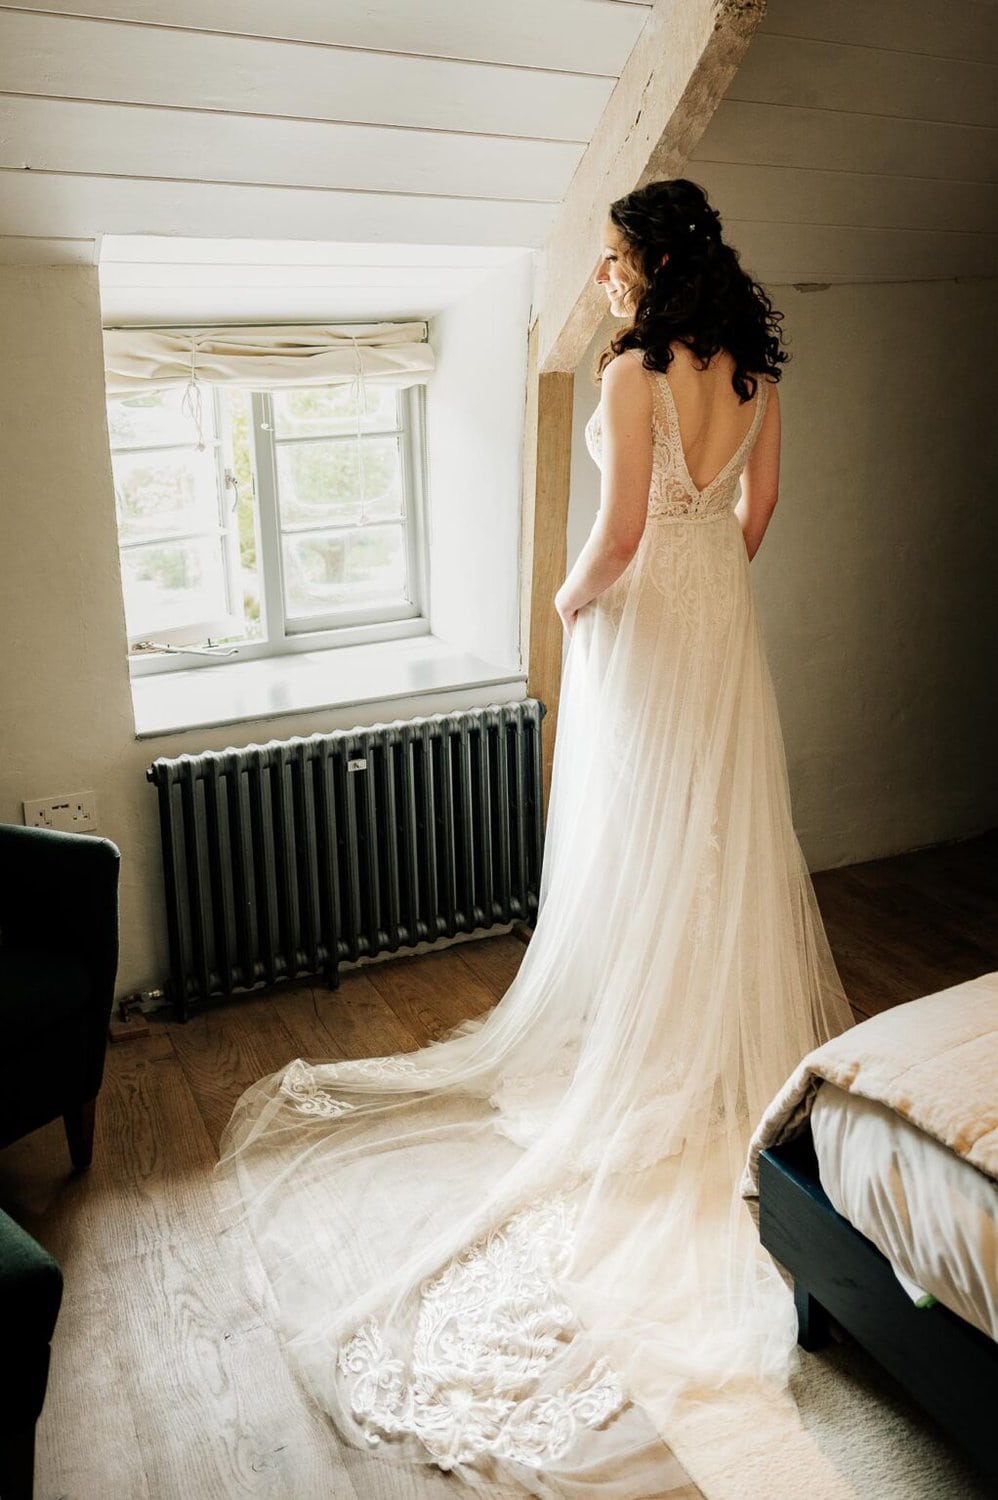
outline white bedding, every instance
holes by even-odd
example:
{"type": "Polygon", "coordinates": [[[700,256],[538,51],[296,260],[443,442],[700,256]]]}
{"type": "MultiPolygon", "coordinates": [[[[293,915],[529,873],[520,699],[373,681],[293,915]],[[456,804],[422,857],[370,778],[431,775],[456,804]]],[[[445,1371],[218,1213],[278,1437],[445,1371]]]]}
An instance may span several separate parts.
{"type": "Polygon", "coordinates": [[[901,1284],[916,1301],[925,1292],[998,1341],[998,1183],[884,1104],[841,1089],[826,1079],[817,1090],[810,1114],[821,1183],[834,1207],[881,1250],[893,1266],[901,1284]]]}

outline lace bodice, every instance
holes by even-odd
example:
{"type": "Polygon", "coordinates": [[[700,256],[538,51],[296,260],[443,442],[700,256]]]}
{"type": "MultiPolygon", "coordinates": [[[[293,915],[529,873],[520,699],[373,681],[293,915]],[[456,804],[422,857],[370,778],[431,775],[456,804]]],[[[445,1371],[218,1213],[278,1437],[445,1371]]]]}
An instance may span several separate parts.
{"type": "MultiPolygon", "coordinates": [[[[740,475],[759,430],[768,397],[769,381],[759,378],[752,422],[743,440],[729,460],[705,488],[699,491],[689,474],[681,445],[678,415],[670,385],[664,373],[646,370],[652,388],[653,462],[648,511],[648,520],[705,519],[728,512],[734,502],[740,475]]],[[[585,434],[590,456],[602,468],[602,441],[601,408],[599,404],[586,425],[585,434]]],[[[633,352],[640,359],[640,351],[633,352]]]]}

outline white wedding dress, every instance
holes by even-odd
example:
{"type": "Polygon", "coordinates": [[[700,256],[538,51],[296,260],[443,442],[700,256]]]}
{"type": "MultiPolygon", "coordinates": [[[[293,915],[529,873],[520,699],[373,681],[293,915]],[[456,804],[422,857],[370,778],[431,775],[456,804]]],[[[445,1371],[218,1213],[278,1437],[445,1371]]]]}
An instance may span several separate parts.
{"type": "MultiPolygon", "coordinates": [[[[806,1051],[852,1023],[792,821],[783,742],[735,504],[739,477],[764,414],[769,382],[759,379],[748,435],[708,487],[698,491],[687,471],[668,377],[648,371],[654,398],[654,457],[647,523],[638,550],[618,580],[579,613],[565,661],[536,926],[513,983],[492,1010],[414,1052],[350,1062],[294,1061],[241,1096],[223,1138],[220,1173],[265,1271],[266,1302],[299,1376],[346,1440],[405,1464],[434,1463],[475,1492],[621,1500],[660,1495],[676,1403],[737,1401],[748,1388],[784,1386],[795,1355],[793,1298],[763,1250],[740,1190],[748,1139],[765,1106],[806,1051]]],[[[591,455],[600,462],[600,409],[585,429],[591,455]]]]}

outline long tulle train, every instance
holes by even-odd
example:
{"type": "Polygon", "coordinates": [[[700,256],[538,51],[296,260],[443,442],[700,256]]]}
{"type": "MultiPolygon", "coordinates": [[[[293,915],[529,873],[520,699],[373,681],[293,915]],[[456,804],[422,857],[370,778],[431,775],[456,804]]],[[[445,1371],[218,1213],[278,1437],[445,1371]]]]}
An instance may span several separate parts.
{"type": "Polygon", "coordinates": [[[851,1022],[793,825],[782,738],[737,519],[729,509],[711,517],[651,524],[624,575],[579,615],[565,664],[536,928],[514,981],[493,1009],[416,1052],[350,1062],[296,1059],[243,1094],[224,1135],[221,1168],[233,1216],[246,1219],[263,1268],[268,1304],[300,1376],[345,1439],[404,1462],[436,1463],[475,1490],[617,1500],[662,1494],[675,1415],[700,1403],[739,1402],[748,1388],[780,1390],[794,1364],[793,1300],[759,1242],[739,1189],[749,1135],[767,1102],[804,1053],[851,1022]]]}

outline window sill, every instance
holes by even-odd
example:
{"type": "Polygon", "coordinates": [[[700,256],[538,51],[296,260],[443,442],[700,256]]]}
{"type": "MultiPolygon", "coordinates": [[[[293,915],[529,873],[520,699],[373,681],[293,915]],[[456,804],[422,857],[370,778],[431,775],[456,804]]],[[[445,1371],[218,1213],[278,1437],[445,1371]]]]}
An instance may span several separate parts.
{"type": "Polygon", "coordinates": [[[525,681],[525,674],[499,666],[456,649],[429,634],[411,638],[281,656],[133,678],[131,686],[137,738],[145,739],[189,730],[364,704],[480,687],[504,687],[514,694],[525,681]]]}

